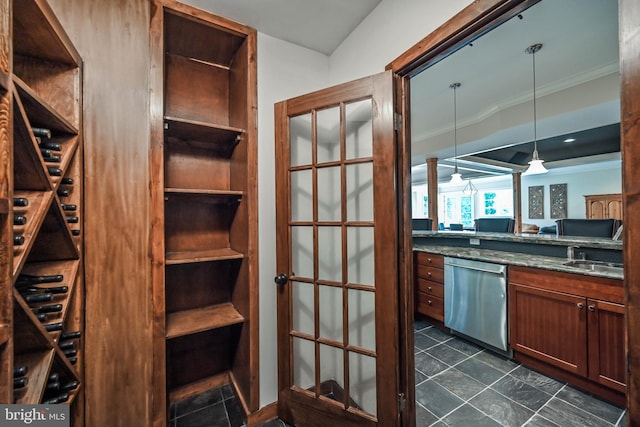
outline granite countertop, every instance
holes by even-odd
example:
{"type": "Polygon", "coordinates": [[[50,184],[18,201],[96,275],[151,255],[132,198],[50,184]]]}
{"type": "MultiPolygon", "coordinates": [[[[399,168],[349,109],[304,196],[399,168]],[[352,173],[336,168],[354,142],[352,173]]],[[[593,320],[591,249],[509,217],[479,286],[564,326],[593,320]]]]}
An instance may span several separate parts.
{"type": "Polygon", "coordinates": [[[476,238],[486,240],[539,244],[565,246],[573,246],[588,247],[606,249],[622,250],[623,245],[622,241],[602,238],[585,237],[575,236],[563,236],[532,234],[495,233],[468,231],[413,231],[413,237],[444,238],[459,238],[463,239],[476,238]]]}
{"type": "MultiPolygon", "coordinates": [[[[537,268],[549,270],[593,276],[617,279],[623,279],[623,273],[621,268],[619,272],[615,271],[593,271],[573,266],[564,265],[568,260],[565,258],[551,257],[495,250],[435,245],[415,244],[413,246],[414,251],[429,252],[452,257],[503,264],[537,268]]],[[[469,233],[464,235],[469,238],[469,233]]],[[[565,241],[564,245],[568,245],[565,241]]]]}

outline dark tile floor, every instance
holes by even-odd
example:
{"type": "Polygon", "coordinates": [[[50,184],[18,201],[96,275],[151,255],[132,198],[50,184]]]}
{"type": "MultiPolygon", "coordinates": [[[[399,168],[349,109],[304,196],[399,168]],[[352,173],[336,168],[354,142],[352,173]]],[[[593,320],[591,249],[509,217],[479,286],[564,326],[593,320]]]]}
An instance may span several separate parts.
{"type": "MultiPolygon", "coordinates": [[[[423,320],[415,320],[416,407],[416,427],[431,426],[473,427],[496,426],[518,427],[522,426],[539,427],[609,427],[626,425],[624,410],[504,358],[460,338],[446,333],[423,320]]],[[[170,405],[170,427],[244,427],[241,407],[230,386],[226,385],[170,405]]],[[[280,420],[273,420],[259,427],[291,427],[280,420]]]]}
{"type": "Polygon", "coordinates": [[[626,426],[624,409],[611,405],[564,383],[552,379],[434,327],[424,320],[415,320],[416,408],[417,426],[505,426],[575,427],[626,426]]]}

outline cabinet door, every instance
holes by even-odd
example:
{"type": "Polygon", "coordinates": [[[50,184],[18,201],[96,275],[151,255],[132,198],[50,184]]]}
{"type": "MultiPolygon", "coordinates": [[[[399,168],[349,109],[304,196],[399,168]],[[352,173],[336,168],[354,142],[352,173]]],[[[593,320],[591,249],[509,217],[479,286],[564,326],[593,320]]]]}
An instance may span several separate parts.
{"type": "Polygon", "coordinates": [[[586,215],[588,219],[602,219],[607,218],[605,202],[602,200],[587,200],[587,215],[586,215]]]}
{"type": "Polygon", "coordinates": [[[587,300],[588,314],[589,374],[589,378],[602,384],[624,393],[626,380],[625,346],[624,327],[624,305],[617,304],[596,300],[587,300]]]}
{"type": "Polygon", "coordinates": [[[516,351],[579,375],[587,376],[587,330],[586,299],[568,294],[539,289],[511,283],[509,296],[510,310],[510,339],[512,348],[516,351]]]}
{"type": "Polygon", "coordinates": [[[607,200],[607,218],[612,218],[621,220],[623,219],[622,206],[622,200],[620,199],[607,200]]]}

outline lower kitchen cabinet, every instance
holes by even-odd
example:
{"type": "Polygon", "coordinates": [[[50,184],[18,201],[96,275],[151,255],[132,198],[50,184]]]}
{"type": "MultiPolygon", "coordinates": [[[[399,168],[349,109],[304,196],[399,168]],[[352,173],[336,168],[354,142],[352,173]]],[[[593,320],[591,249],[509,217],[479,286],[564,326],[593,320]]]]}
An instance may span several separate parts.
{"type": "Polygon", "coordinates": [[[440,255],[423,252],[414,252],[415,284],[415,311],[438,321],[444,322],[444,257],[440,255]]]}
{"type": "Polygon", "coordinates": [[[622,281],[576,274],[561,273],[521,267],[509,267],[510,343],[516,359],[526,363],[532,360],[542,362],[534,367],[554,375],[560,372],[570,373],[569,377],[565,379],[589,390],[611,400],[622,399],[626,386],[623,290],[622,281]]]}

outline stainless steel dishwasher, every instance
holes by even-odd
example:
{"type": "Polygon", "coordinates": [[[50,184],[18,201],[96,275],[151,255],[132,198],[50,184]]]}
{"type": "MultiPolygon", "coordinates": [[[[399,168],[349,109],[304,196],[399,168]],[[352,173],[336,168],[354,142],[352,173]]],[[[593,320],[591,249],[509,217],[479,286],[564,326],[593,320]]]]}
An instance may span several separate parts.
{"type": "Polygon", "coordinates": [[[507,270],[505,265],[448,257],[444,257],[445,317],[445,326],[464,335],[486,344],[508,354],[508,325],[506,287],[506,281],[507,270]]]}

